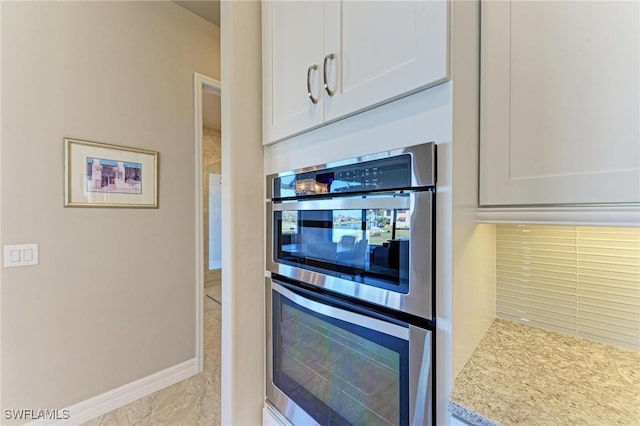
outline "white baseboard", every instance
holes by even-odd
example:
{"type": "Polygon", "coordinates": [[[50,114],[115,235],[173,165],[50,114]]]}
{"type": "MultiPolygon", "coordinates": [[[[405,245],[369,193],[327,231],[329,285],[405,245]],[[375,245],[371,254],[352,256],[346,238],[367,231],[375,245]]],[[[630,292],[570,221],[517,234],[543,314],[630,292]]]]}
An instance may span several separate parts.
{"type": "Polygon", "coordinates": [[[69,420],[55,420],[41,419],[30,422],[26,426],[55,425],[76,425],[88,421],[126,405],[148,395],[186,379],[198,373],[197,358],[186,361],[127,384],[80,402],[66,408],[69,414],[69,420]]]}

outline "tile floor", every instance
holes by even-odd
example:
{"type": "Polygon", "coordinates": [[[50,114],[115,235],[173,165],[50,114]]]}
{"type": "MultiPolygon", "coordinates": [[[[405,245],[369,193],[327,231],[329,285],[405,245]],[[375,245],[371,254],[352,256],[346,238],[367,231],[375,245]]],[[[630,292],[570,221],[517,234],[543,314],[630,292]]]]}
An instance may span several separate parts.
{"type": "Polygon", "coordinates": [[[175,426],[186,425],[220,425],[220,419],[221,325],[221,304],[209,297],[204,297],[204,347],[205,353],[204,368],[201,373],[169,387],[147,396],[128,405],[85,423],[84,426],[107,426],[158,425],[175,426]]]}
{"type": "Polygon", "coordinates": [[[205,294],[219,303],[222,303],[221,286],[222,285],[216,285],[209,287],[205,287],[205,294]]]}

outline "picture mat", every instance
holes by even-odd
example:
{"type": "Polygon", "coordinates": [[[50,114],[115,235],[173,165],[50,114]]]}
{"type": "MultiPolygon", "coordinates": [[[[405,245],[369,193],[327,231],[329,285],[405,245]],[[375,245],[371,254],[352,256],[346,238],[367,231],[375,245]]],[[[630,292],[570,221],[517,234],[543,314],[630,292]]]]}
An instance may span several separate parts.
{"type": "Polygon", "coordinates": [[[157,172],[156,167],[156,156],[154,152],[142,152],[130,151],[125,147],[120,148],[69,139],[64,139],[68,142],[67,149],[68,184],[67,205],[91,205],[145,207],[157,207],[156,198],[157,172]],[[127,194],[108,192],[88,192],[86,184],[87,178],[87,157],[112,159],[133,163],[140,163],[145,176],[141,194],[127,194]]]}

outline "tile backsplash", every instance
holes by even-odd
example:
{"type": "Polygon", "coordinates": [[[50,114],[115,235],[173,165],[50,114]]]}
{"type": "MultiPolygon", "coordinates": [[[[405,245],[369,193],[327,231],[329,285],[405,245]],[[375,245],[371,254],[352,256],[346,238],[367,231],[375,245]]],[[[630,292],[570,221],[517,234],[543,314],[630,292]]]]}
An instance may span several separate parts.
{"type": "Polygon", "coordinates": [[[586,227],[578,226],[498,225],[496,229],[496,309],[498,317],[599,341],[635,351],[640,351],[640,228],[586,227]]]}

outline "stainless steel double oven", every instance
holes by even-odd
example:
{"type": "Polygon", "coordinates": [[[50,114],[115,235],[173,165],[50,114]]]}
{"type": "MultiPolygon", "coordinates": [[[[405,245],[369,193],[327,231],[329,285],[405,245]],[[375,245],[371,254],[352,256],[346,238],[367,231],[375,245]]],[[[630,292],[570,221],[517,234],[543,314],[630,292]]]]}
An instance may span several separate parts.
{"type": "Polygon", "coordinates": [[[267,177],[267,347],[267,400],[293,424],[428,425],[434,422],[433,402],[434,284],[434,219],[436,168],[436,147],[432,142],[415,146],[272,175],[267,177]]]}

